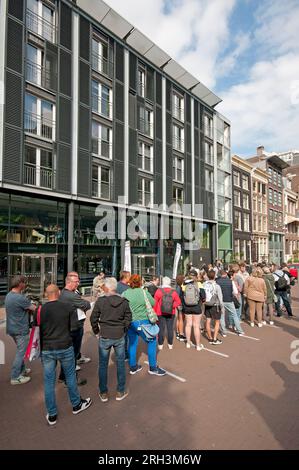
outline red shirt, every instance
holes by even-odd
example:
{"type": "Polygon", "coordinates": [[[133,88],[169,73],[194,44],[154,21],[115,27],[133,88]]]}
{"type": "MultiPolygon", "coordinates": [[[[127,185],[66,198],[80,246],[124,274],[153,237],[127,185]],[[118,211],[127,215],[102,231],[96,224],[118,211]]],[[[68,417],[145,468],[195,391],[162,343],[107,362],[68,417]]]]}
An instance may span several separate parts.
{"type": "Polygon", "coordinates": [[[170,292],[172,289],[173,307],[172,314],[176,314],[176,308],[181,305],[181,301],[179,296],[177,292],[169,287],[165,287],[165,288],[158,288],[154,296],[155,302],[154,309],[157,315],[160,316],[162,315],[161,308],[162,297],[163,295],[162,289],[166,294],[166,292],[170,292]]]}

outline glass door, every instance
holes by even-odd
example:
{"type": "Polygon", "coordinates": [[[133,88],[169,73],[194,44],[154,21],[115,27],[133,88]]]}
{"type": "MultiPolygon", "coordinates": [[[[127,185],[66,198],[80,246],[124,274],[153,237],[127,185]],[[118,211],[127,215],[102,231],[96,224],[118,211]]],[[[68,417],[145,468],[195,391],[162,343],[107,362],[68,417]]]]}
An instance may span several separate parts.
{"type": "Polygon", "coordinates": [[[138,274],[144,278],[146,280],[150,280],[151,276],[156,275],[156,264],[157,256],[155,255],[133,255],[133,272],[138,274]]]}

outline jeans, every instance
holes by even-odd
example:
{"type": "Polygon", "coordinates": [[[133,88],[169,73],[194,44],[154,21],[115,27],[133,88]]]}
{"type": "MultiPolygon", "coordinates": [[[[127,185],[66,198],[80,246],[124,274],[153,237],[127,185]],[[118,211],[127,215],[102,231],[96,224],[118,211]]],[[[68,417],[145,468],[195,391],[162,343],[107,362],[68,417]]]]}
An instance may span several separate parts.
{"type": "Polygon", "coordinates": [[[236,310],[239,320],[241,320],[242,313],[243,307],[243,297],[241,294],[238,298],[240,304],[239,308],[236,309],[236,310]]]}
{"type": "Polygon", "coordinates": [[[77,406],[81,400],[77,385],[75,369],[76,362],[75,359],[73,346],[66,349],[42,351],[42,360],[44,380],[44,391],[46,406],[49,415],[53,416],[57,414],[57,410],[55,392],[56,370],[57,360],[61,363],[62,368],[64,372],[70,400],[73,407],[77,406]]]}
{"type": "MultiPolygon", "coordinates": [[[[233,302],[224,302],[224,308],[226,313],[227,311],[228,317],[229,325],[235,325],[238,334],[239,333],[243,333],[243,331],[240,324],[240,320],[233,302]]],[[[222,331],[223,329],[223,325],[222,321],[224,320],[224,327],[225,325],[225,316],[223,319],[221,314],[221,321],[220,319],[222,331]]]]}
{"type": "Polygon", "coordinates": [[[277,301],[275,304],[275,308],[277,313],[277,316],[282,316],[283,313],[282,313],[280,305],[280,299],[282,299],[283,303],[284,304],[286,309],[289,316],[292,316],[292,309],[289,301],[289,297],[287,292],[285,291],[276,291],[277,301]]]}
{"type": "MultiPolygon", "coordinates": [[[[74,354],[77,361],[81,356],[80,351],[84,332],[84,328],[80,327],[79,329],[72,331],[71,332],[71,338],[72,336],[74,354]]],[[[59,380],[65,381],[65,375],[63,369],[64,368],[61,368],[59,376],[59,380]]]]}
{"type": "Polygon", "coordinates": [[[25,371],[24,357],[29,341],[29,334],[25,334],[27,335],[11,335],[12,338],[16,344],[17,348],[15,358],[12,366],[11,373],[11,379],[16,379],[25,371]]]}
{"type": "Polygon", "coordinates": [[[156,358],[156,344],[157,342],[155,337],[153,340],[148,341],[142,330],[139,330],[138,328],[140,324],[150,324],[149,320],[137,320],[132,322],[130,326],[128,331],[129,343],[129,363],[130,367],[135,367],[137,364],[137,359],[136,359],[139,336],[143,339],[143,341],[147,343],[147,347],[149,366],[155,368],[157,367],[156,358]]]}
{"type": "Polygon", "coordinates": [[[173,344],[173,340],[174,334],[173,326],[175,315],[171,315],[165,316],[161,315],[160,317],[159,315],[159,324],[160,330],[158,336],[158,343],[159,345],[163,345],[164,340],[165,336],[165,330],[167,327],[167,334],[168,344],[172,345],[173,344]]]}
{"type": "Polygon", "coordinates": [[[116,359],[117,371],[117,392],[124,392],[126,383],[125,356],[125,335],[121,339],[109,339],[100,337],[99,342],[99,387],[100,393],[107,393],[108,389],[107,384],[107,375],[110,352],[113,346],[115,354],[116,359]]]}

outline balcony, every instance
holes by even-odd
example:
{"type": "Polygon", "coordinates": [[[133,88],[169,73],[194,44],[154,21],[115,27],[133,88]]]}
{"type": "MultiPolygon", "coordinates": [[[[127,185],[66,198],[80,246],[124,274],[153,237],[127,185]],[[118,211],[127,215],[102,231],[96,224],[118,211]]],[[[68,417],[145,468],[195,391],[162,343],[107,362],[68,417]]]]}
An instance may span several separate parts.
{"type": "Polygon", "coordinates": [[[173,117],[182,122],[184,122],[184,108],[173,103],[173,117]]]}
{"type": "Polygon", "coordinates": [[[113,62],[102,56],[93,51],[92,54],[92,69],[99,73],[107,76],[110,78],[114,77],[113,76],[113,62]]]}
{"type": "Polygon", "coordinates": [[[173,147],[176,151],[177,150],[181,152],[184,152],[184,140],[182,138],[175,136],[173,136],[173,147]]]}
{"type": "Polygon", "coordinates": [[[153,136],[153,124],[147,120],[141,119],[140,117],[139,122],[139,126],[138,128],[140,132],[152,138],[153,136]]]}
{"type": "Polygon", "coordinates": [[[205,153],[205,163],[210,164],[208,165],[214,166],[214,157],[212,153],[208,152],[209,153],[205,153]]]}
{"type": "Polygon", "coordinates": [[[33,113],[25,113],[24,118],[24,131],[30,134],[36,135],[36,136],[44,138],[51,140],[55,140],[55,124],[53,120],[50,120],[44,117],[39,116],[33,113]]]}
{"type": "Polygon", "coordinates": [[[137,90],[137,94],[142,97],[145,97],[145,84],[143,82],[139,81],[138,83],[137,90]]]}
{"type": "Polygon", "coordinates": [[[26,14],[26,25],[28,30],[49,41],[49,42],[56,43],[56,27],[51,23],[29,9],[27,9],[26,14]]]}
{"type": "Polygon", "coordinates": [[[54,189],[54,170],[47,168],[39,167],[29,163],[24,163],[24,184],[50,189],[54,189]]]}
{"type": "Polygon", "coordinates": [[[206,124],[205,123],[203,127],[204,135],[211,139],[213,139],[213,130],[212,126],[210,126],[206,124]]]}
{"type": "Polygon", "coordinates": [[[109,183],[102,182],[99,184],[100,183],[96,180],[92,180],[92,197],[110,200],[110,187],[109,183]]]}
{"type": "Polygon", "coordinates": [[[96,95],[92,95],[92,111],[98,113],[103,116],[107,118],[112,119],[112,106],[113,106],[111,101],[105,98],[100,98],[96,95]]]}
{"type": "Polygon", "coordinates": [[[35,63],[27,60],[25,64],[26,68],[26,80],[39,86],[51,90],[56,91],[57,87],[57,74],[46,69],[46,68],[39,65],[35,63]]]}
{"type": "Polygon", "coordinates": [[[96,138],[92,137],[92,153],[98,156],[110,159],[112,158],[112,144],[111,142],[96,138]]]}

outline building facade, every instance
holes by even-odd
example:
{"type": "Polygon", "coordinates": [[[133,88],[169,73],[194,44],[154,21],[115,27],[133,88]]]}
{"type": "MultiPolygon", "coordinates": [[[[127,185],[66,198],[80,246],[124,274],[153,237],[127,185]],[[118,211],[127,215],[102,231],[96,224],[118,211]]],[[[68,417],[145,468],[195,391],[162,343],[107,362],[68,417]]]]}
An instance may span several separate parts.
{"type": "Polygon", "coordinates": [[[10,276],[19,273],[27,274],[32,291],[40,293],[48,282],[57,282],[60,286],[67,271],[74,269],[80,273],[82,285],[90,285],[95,273],[102,269],[115,275],[124,264],[126,240],[130,239],[132,270],[146,276],[154,273],[171,275],[177,243],[182,245],[178,271],[183,271],[188,261],[198,265],[218,257],[229,257],[232,250],[231,217],[230,123],[216,112],[215,107],[221,100],[140,32],[103,2],[43,0],[2,0],[1,4],[0,35],[0,78],[4,85],[4,106],[0,111],[0,287],[2,295],[7,292],[10,276]],[[201,234],[195,249],[190,247],[188,235],[199,227],[201,234]],[[180,212],[182,202],[187,208],[180,212]],[[129,225],[133,236],[127,234],[129,225]]]}
{"type": "Polygon", "coordinates": [[[233,211],[234,219],[233,232],[234,254],[234,260],[243,261],[251,262],[252,258],[252,184],[251,182],[252,166],[244,160],[236,155],[232,156],[233,186],[232,185],[233,193],[233,211]]]}
{"type": "Polygon", "coordinates": [[[284,179],[284,213],[285,235],[285,262],[299,262],[299,229],[298,206],[298,193],[292,190],[292,178],[287,175],[284,179]]]}

